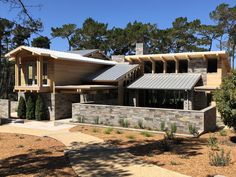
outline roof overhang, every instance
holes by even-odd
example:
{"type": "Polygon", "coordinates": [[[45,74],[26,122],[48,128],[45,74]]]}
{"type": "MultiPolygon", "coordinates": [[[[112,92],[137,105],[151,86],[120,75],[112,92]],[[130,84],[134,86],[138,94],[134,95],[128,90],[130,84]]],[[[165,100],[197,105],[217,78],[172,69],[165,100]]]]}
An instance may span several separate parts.
{"type": "Polygon", "coordinates": [[[103,91],[108,90],[117,89],[117,86],[111,85],[67,85],[63,86],[55,86],[55,88],[56,92],[71,93],[80,93],[92,91],[99,91],[99,90],[103,91]]]}
{"type": "Polygon", "coordinates": [[[218,86],[214,86],[207,85],[203,86],[200,86],[194,87],[194,90],[198,92],[210,92],[214,91],[218,89],[220,89],[220,87],[218,86]]]}
{"type": "Polygon", "coordinates": [[[140,78],[131,84],[126,88],[131,89],[142,89],[161,90],[182,90],[186,91],[189,90],[193,90],[194,87],[198,82],[201,78],[201,74],[186,73],[182,73],[174,74],[176,73],[172,73],[168,74],[145,74],[140,78]]]}
{"type": "Polygon", "coordinates": [[[83,56],[78,54],[65,52],[52,50],[40,48],[24,46],[21,46],[11,51],[4,56],[10,59],[8,60],[14,60],[17,54],[24,50],[32,53],[32,55],[45,56],[50,57],[54,59],[64,60],[71,61],[75,61],[92,63],[99,64],[110,65],[114,65],[118,63],[114,61],[109,61],[105,60],[97,59],[86,57],[83,56]]]}

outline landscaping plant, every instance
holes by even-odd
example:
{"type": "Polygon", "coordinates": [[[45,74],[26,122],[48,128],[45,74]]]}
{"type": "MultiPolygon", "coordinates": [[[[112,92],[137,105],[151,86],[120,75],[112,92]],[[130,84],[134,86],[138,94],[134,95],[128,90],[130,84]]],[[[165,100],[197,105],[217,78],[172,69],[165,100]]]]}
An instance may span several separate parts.
{"type": "Polygon", "coordinates": [[[163,131],[165,131],[165,122],[161,122],[160,126],[160,130],[163,131]]]}
{"type": "Polygon", "coordinates": [[[213,150],[218,150],[218,148],[219,150],[218,141],[216,137],[211,135],[208,139],[208,146],[213,150]]]}
{"type": "Polygon", "coordinates": [[[189,133],[193,135],[194,137],[198,137],[199,133],[195,125],[189,124],[189,133]]]}
{"type": "Polygon", "coordinates": [[[35,103],[31,95],[30,95],[27,100],[26,105],[26,117],[27,119],[31,119],[31,120],[35,119],[35,103]]]}
{"type": "Polygon", "coordinates": [[[236,72],[234,69],[230,74],[225,77],[224,78],[221,85],[221,89],[217,89],[214,93],[214,100],[215,98],[217,108],[221,115],[221,118],[225,125],[229,126],[227,127],[234,127],[232,128],[236,129],[236,72]]]}
{"type": "Polygon", "coordinates": [[[215,152],[210,152],[209,157],[210,161],[210,165],[215,166],[228,166],[230,164],[231,160],[230,150],[229,152],[228,150],[227,154],[224,150],[225,149],[221,149],[221,151],[220,152],[214,151],[215,152]]]}
{"type": "Polygon", "coordinates": [[[140,134],[146,137],[152,137],[154,135],[152,133],[144,131],[145,132],[141,132],[140,134]]]}
{"type": "Polygon", "coordinates": [[[220,136],[227,136],[227,133],[224,129],[219,132],[220,136]]]}
{"type": "Polygon", "coordinates": [[[111,134],[111,133],[113,130],[113,128],[106,128],[104,132],[106,134],[111,134]]]}
{"type": "Polygon", "coordinates": [[[39,94],[37,97],[35,109],[35,119],[41,121],[39,120],[44,120],[45,118],[45,113],[44,113],[45,111],[44,106],[43,99],[39,94]]]}
{"type": "Polygon", "coordinates": [[[17,113],[18,118],[25,119],[26,117],[26,106],[25,99],[21,96],[19,100],[18,108],[17,113]]]}
{"type": "Polygon", "coordinates": [[[138,126],[141,130],[142,129],[144,128],[143,124],[143,120],[138,120],[138,126]]]}
{"type": "Polygon", "coordinates": [[[130,125],[128,120],[123,118],[122,118],[120,119],[119,119],[118,123],[119,123],[121,127],[125,127],[128,128],[129,126],[130,125]]]}
{"type": "Polygon", "coordinates": [[[97,116],[94,118],[94,122],[95,124],[99,124],[99,116],[97,116]]]}

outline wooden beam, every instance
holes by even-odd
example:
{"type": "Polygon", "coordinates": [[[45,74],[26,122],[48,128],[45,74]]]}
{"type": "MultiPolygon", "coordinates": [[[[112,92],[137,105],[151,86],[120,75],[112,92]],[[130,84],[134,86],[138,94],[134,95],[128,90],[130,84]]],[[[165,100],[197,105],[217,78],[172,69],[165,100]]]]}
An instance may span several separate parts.
{"type": "Polygon", "coordinates": [[[202,56],[205,61],[207,58],[205,54],[202,55],[202,56]]]}
{"type": "Polygon", "coordinates": [[[19,86],[19,61],[17,57],[15,60],[15,86],[19,86]]]}
{"type": "Polygon", "coordinates": [[[39,56],[37,60],[37,78],[38,82],[37,80],[38,84],[37,85],[41,88],[43,84],[42,82],[43,68],[43,57],[41,56],[39,56]]]}

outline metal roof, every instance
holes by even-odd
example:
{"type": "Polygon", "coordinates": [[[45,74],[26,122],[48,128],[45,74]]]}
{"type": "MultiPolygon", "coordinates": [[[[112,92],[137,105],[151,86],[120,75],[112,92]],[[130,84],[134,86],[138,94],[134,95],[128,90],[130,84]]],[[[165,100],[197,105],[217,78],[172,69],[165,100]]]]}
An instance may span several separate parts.
{"type": "Polygon", "coordinates": [[[116,64],[116,65],[105,69],[97,72],[97,73],[94,74],[89,76],[86,80],[93,81],[117,81],[124,76],[129,72],[130,72],[140,65],[134,64],[116,64]]]}
{"type": "Polygon", "coordinates": [[[13,50],[5,55],[6,57],[10,57],[15,54],[21,51],[21,50],[25,50],[33,53],[39,55],[43,56],[47,56],[51,57],[55,59],[67,60],[84,62],[100,64],[109,65],[114,65],[118,62],[104,60],[91,58],[82,56],[83,55],[73,53],[58,51],[47,49],[40,48],[34,47],[25,46],[21,46],[13,50]]]}
{"type": "Polygon", "coordinates": [[[68,53],[72,53],[79,54],[83,56],[86,56],[95,52],[99,51],[99,49],[86,49],[84,50],[78,50],[68,51],[68,53]]]}
{"type": "Polygon", "coordinates": [[[132,89],[148,89],[167,90],[192,90],[201,77],[201,74],[185,73],[177,73],[179,74],[173,73],[169,73],[167,74],[145,74],[140,78],[128,86],[127,88],[132,89]]]}

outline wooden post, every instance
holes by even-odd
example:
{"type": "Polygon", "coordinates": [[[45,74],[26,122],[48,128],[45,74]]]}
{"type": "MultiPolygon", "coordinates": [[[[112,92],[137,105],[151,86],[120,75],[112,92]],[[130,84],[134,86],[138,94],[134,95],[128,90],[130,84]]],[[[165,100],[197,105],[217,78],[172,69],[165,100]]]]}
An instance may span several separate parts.
{"type": "Polygon", "coordinates": [[[17,56],[15,59],[15,86],[19,86],[19,61],[17,56]]]}
{"type": "Polygon", "coordinates": [[[175,73],[179,73],[179,61],[177,60],[175,60],[175,73]]]}
{"type": "Polygon", "coordinates": [[[152,61],[152,74],[155,74],[156,70],[155,72],[156,66],[154,65],[156,65],[155,61],[152,61]]]}
{"type": "Polygon", "coordinates": [[[123,84],[123,80],[122,80],[118,82],[118,103],[119,105],[123,105],[124,99],[123,101],[124,97],[124,91],[123,84]]]}
{"type": "Polygon", "coordinates": [[[43,84],[42,81],[43,67],[43,61],[42,56],[39,56],[37,60],[37,76],[38,84],[37,85],[41,88],[43,84]]]}
{"type": "Polygon", "coordinates": [[[167,73],[167,65],[166,61],[163,61],[163,73],[167,73]]]}

